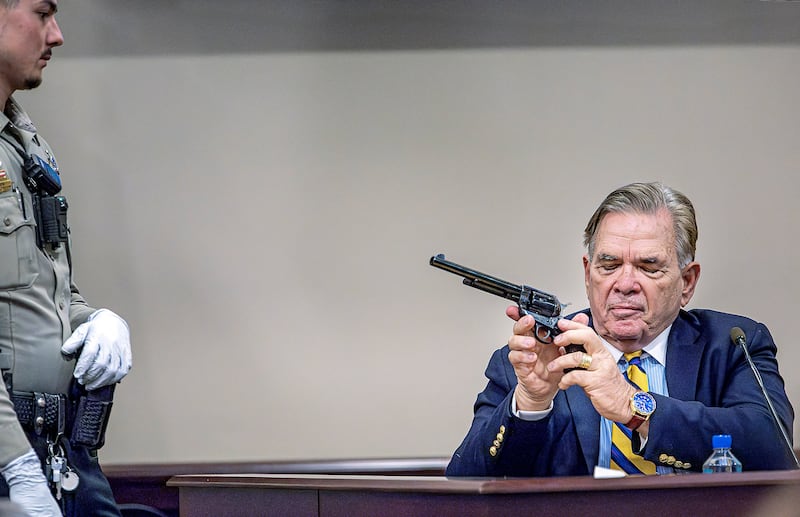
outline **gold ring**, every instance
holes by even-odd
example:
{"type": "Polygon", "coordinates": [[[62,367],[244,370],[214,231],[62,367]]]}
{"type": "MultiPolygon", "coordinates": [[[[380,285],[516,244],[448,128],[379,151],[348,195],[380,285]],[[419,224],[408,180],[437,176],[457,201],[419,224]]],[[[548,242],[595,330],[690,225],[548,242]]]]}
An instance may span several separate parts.
{"type": "Polygon", "coordinates": [[[582,352],[581,360],[578,366],[578,368],[586,370],[588,370],[592,362],[592,357],[591,355],[584,352],[583,354],[582,352]]]}

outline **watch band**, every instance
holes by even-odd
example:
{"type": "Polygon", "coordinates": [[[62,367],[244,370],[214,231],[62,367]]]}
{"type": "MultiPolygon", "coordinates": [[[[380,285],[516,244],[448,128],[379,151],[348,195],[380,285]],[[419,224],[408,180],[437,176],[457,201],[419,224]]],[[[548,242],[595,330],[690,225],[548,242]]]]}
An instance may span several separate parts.
{"type": "Polygon", "coordinates": [[[634,414],[632,418],[628,422],[623,425],[632,431],[634,431],[640,427],[648,418],[645,418],[638,415],[634,414]]]}

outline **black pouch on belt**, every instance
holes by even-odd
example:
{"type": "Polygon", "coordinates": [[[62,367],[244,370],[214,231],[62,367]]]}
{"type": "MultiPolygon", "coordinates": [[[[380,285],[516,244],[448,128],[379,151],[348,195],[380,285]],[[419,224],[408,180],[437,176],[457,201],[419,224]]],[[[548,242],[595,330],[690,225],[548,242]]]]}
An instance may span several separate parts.
{"type": "Polygon", "coordinates": [[[73,383],[73,394],[78,393],[76,410],[74,420],[69,439],[72,445],[84,446],[90,449],[99,449],[104,445],[106,428],[109,420],[113,399],[115,384],[88,391],[76,383],[73,383]]]}

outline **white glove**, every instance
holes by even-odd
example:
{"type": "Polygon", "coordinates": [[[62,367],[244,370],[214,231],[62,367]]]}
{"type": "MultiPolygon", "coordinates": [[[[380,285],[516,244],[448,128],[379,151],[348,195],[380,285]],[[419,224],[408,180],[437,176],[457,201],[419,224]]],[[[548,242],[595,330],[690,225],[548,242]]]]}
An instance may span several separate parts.
{"type": "Polygon", "coordinates": [[[1,472],[9,488],[9,497],[11,501],[19,506],[31,517],[61,517],[62,513],[51,493],[41,467],[40,462],[32,448],[29,452],[15,459],[4,468],[1,472]]]}
{"type": "Polygon", "coordinates": [[[119,382],[129,371],[132,365],[129,329],[125,321],[109,309],[99,309],[74,331],[61,348],[62,355],[71,356],[79,354],[73,375],[88,391],[119,382]]]}

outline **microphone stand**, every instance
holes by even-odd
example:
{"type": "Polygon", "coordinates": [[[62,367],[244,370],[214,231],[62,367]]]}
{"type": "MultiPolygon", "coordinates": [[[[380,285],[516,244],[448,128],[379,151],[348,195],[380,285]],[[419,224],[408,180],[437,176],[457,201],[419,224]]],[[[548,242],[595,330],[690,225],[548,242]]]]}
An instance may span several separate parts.
{"type": "Polygon", "coordinates": [[[741,347],[744,352],[746,359],[752,370],[759,386],[771,412],[773,418],[782,435],[784,441],[791,454],[798,469],[800,469],[800,461],[795,453],[787,432],[784,428],[769,396],[762,379],[761,375],[751,357],[747,348],[744,332],[736,326],[731,332],[731,336],[734,342],[741,347]]]}

